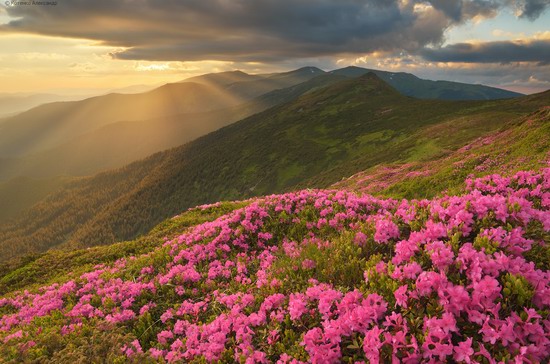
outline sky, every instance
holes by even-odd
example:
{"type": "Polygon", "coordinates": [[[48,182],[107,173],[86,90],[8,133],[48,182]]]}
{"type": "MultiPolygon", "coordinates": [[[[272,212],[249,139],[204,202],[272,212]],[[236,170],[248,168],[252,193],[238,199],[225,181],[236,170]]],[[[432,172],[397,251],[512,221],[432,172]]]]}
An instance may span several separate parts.
{"type": "Polygon", "coordinates": [[[398,72],[409,72],[423,78],[483,84],[526,93],[540,92],[550,88],[550,0],[171,0],[85,0],[29,1],[1,0],[0,5],[0,93],[75,92],[120,88],[132,85],[152,85],[174,82],[199,74],[240,69],[249,73],[265,73],[290,70],[305,66],[314,66],[328,70],[354,65],[398,72]]]}

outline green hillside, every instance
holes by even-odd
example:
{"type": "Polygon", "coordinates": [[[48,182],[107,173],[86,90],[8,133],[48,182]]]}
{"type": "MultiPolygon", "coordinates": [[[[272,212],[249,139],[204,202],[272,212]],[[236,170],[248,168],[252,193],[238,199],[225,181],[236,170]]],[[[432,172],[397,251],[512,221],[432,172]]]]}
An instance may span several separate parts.
{"type": "MultiPolygon", "coordinates": [[[[191,78],[178,83],[168,84],[146,92],[131,94],[110,94],[73,102],[61,102],[46,104],[2,120],[0,127],[0,181],[19,176],[40,177],[53,177],[64,174],[76,176],[89,175],[111,168],[116,168],[159,151],[180,145],[221,127],[275,105],[295,98],[314,87],[308,82],[319,77],[319,86],[328,84],[327,80],[359,77],[370,70],[354,67],[349,67],[328,73],[314,67],[305,67],[289,72],[259,75],[251,75],[238,71],[209,74],[191,78]]],[[[488,99],[512,97],[520,95],[479,85],[471,85],[442,81],[437,82],[420,79],[410,74],[373,71],[380,77],[405,95],[430,99],[488,99]]]]}
{"type": "Polygon", "coordinates": [[[183,146],[156,155],[118,170],[108,172],[70,184],[62,193],[54,194],[32,208],[21,219],[0,228],[1,253],[4,258],[54,247],[84,247],[130,239],[146,232],[157,223],[190,207],[204,203],[236,199],[290,190],[299,187],[325,187],[353,174],[380,164],[428,160],[440,158],[482,136],[507,126],[509,122],[548,104],[550,95],[542,94],[511,100],[480,102],[456,102],[414,99],[402,95],[373,74],[368,74],[360,78],[344,81],[307,93],[296,100],[275,107],[224,128],[183,146]],[[440,137],[432,138],[428,133],[441,125],[440,137]],[[454,125],[461,125],[462,134],[455,131],[454,125]]]}
{"type": "MultiPolygon", "coordinates": [[[[356,192],[396,198],[431,198],[442,193],[456,194],[462,192],[464,180],[469,177],[479,177],[494,173],[509,175],[522,170],[539,170],[550,165],[550,107],[544,106],[525,116],[514,119],[494,132],[478,138],[457,150],[439,150],[440,158],[423,158],[422,154],[416,154],[404,161],[390,164],[377,165],[334,184],[334,188],[349,190],[356,192]]],[[[463,134],[465,125],[460,122],[437,125],[424,130],[423,135],[416,143],[425,143],[429,138],[444,139],[451,135],[463,134]]],[[[431,147],[424,147],[419,150],[433,149],[431,147]]],[[[547,91],[546,96],[550,96],[547,91]]]]}
{"type": "Polygon", "coordinates": [[[291,87],[275,90],[235,107],[212,112],[178,115],[143,121],[119,122],[110,124],[76,138],[72,141],[49,150],[22,158],[0,159],[0,180],[7,180],[0,183],[0,200],[2,208],[0,215],[0,222],[12,217],[30,207],[57,189],[58,185],[49,182],[68,179],[56,176],[83,176],[92,175],[100,171],[121,167],[135,160],[141,159],[161,150],[177,146],[243,118],[279,104],[293,100],[301,95],[342,80],[345,77],[325,74],[291,87]]]}
{"type": "MultiPolygon", "coordinates": [[[[329,187],[341,190],[346,190],[361,194],[370,194],[396,198],[431,198],[442,193],[460,194],[464,192],[464,180],[469,176],[479,177],[494,173],[509,175],[521,170],[539,170],[547,166],[550,161],[550,140],[545,136],[550,135],[550,107],[542,107],[536,111],[525,116],[514,119],[497,130],[474,140],[460,148],[441,157],[421,161],[378,165],[337,182],[329,187]]],[[[165,237],[170,238],[191,226],[212,220],[235,209],[248,205],[247,200],[237,202],[222,202],[206,209],[192,209],[167,219],[134,241],[67,252],[55,250],[45,253],[31,254],[22,259],[15,259],[0,266],[0,294],[49,283],[75,275],[97,264],[109,264],[125,256],[144,254],[161,245],[165,237]]],[[[461,128],[460,124],[447,125],[441,124],[424,130],[424,133],[434,133],[434,129],[461,128]]],[[[38,183],[24,181],[19,184],[36,190],[38,183]]]]}

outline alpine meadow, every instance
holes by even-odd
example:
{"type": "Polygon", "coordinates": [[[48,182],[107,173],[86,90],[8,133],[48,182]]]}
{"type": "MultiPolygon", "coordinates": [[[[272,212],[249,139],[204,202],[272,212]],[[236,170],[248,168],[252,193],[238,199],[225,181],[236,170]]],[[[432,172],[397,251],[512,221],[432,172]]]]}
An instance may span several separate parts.
{"type": "Polygon", "coordinates": [[[302,0],[100,1],[61,0],[38,2],[8,1],[0,5],[0,363],[260,363],[293,364],[458,363],[477,364],[548,363],[550,359],[550,55],[550,3],[538,0],[302,0]]]}

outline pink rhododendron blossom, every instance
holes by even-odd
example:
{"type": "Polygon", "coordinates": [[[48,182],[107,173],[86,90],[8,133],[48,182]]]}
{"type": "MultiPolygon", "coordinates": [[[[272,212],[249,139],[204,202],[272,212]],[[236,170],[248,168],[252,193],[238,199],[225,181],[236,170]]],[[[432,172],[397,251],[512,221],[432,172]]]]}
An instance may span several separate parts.
{"type": "MultiPolygon", "coordinates": [[[[355,355],[358,363],[398,362],[543,363],[550,361],[550,274],[543,260],[550,228],[550,167],[540,172],[521,172],[508,178],[496,175],[467,179],[467,189],[462,195],[437,197],[430,200],[396,200],[331,190],[306,190],[248,200],[241,207],[216,219],[187,228],[143,255],[130,256],[91,267],[90,271],[61,282],[0,296],[0,353],[16,353],[30,363],[38,354],[52,351],[50,334],[61,335],[62,343],[103,332],[123,333],[124,342],[114,350],[129,361],[190,362],[232,361],[250,363],[338,363],[355,355]]],[[[195,208],[196,213],[222,204],[195,208]]]]}

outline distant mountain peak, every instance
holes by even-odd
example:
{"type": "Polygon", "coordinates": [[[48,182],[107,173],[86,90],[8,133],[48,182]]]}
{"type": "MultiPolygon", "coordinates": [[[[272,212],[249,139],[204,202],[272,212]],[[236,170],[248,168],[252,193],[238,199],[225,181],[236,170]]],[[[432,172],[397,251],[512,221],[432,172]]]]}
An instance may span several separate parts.
{"type": "Polygon", "coordinates": [[[377,85],[381,87],[388,88],[393,90],[394,88],[381,77],[376,73],[372,71],[370,71],[358,77],[353,78],[350,80],[357,82],[365,83],[366,82],[377,85]]]}
{"type": "Polygon", "coordinates": [[[241,70],[234,70],[232,71],[226,71],[214,73],[211,74],[215,75],[219,75],[217,76],[224,75],[236,75],[249,76],[251,75],[241,70]]]}
{"type": "Polygon", "coordinates": [[[310,66],[306,66],[308,67],[302,67],[295,70],[290,71],[282,73],[275,74],[274,76],[277,77],[281,75],[305,74],[317,74],[315,75],[325,74],[326,72],[316,67],[310,66]]]}
{"type": "Polygon", "coordinates": [[[359,77],[360,79],[377,80],[382,81],[382,79],[376,75],[376,73],[372,71],[370,71],[359,77]]]}
{"type": "Polygon", "coordinates": [[[298,69],[294,71],[297,72],[302,72],[319,73],[324,73],[326,72],[316,67],[310,66],[306,66],[298,69]]]}
{"type": "Polygon", "coordinates": [[[368,73],[374,73],[384,81],[404,95],[422,99],[466,100],[483,100],[513,98],[523,95],[517,93],[492,87],[447,81],[435,81],[422,79],[411,73],[399,72],[391,72],[365,68],[354,66],[349,66],[344,68],[334,70],[330,72],[331,74],[353,78],[359,77],[368,73]]]}
{"type": "Polygon", "coordinates": [[[338,71],[347,70],[367,70],[367,69],[353,65],[349,65],[351,66],[344,67],[336,70],[330,71],[330,73],[337,73],[338,71]]]}
{"type": "Polygon", "coordinates": [[[364,84],[365,90],[369,92],[374,92],[379,95],[382,94],[387,95],[391,95],[399,100],[402,95],[392,86],[380,77],[374,72],[371,71],[359,77],[354,79],[356,82],[364,84]]]}
{"type": "Polygon", "coordinates": [[[178,83],[184,83],[191,82],[202,83],[220,86],[225,86],[233,83],[240,82],[252,81],[261,78],[261,77],[255,75],[251,75],[244,72],[240,70],[234,70],[232,71],[227,71],[215,73],[211,73],[193,77],[181,81],[178,83]]]}
{"type": "Polygon", "coordinates": [[[250,75],[241,70],[231,70],[233,71],[229,71],[215,72],[202,75],[195,77],[213,76],[232,75],[245,75],[249,76],[250,75]]]}

